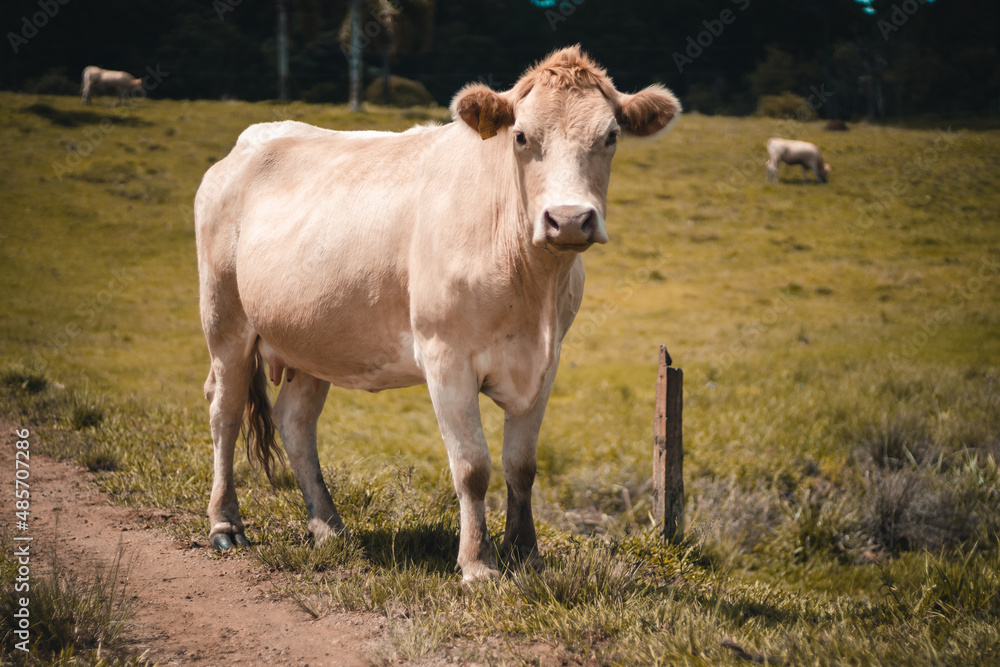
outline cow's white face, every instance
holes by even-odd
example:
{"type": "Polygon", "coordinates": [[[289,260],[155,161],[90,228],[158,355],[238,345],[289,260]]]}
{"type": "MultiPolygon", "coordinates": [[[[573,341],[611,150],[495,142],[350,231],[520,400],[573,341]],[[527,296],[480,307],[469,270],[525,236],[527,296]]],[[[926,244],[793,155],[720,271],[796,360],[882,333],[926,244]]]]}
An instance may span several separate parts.
{"type": "Polygon", "coordinates": [[[605,227],[606,200],[611,164],[621,130],[610,101],[595,89],[583,91],[555,91],[537,87],[515,106],[515,120],[508,133],[517,164],[520,190],[525,208],[532,225],[532,243],[536,246],[563,250],[584,251],[594,243],[606,243],[608,239],[605,227]]]}
{"type": "MultiPolygon", "coordinates": [[[[453,114],[478,131],[484,140],[508,142],[517,166],[518,187],[531,227],[531,244],[556,251],[584,251],[595,243],[606,243],[608,238],[605,226],[606,200],[611,164],[621,134],[646,137],[662,133],[680,113],[680,105],[670,92],[659,86],[651,86],[634,95],[624,95],[615,90],[601,71],[586,73],[593,85],[522,85],[530,73],[509,92],[497,93],[480,84],[471,84],[459,92],[452,104],[453,114]]],[[[534,78],[542,79],[552,71],[546,71],[534,78]]]]}

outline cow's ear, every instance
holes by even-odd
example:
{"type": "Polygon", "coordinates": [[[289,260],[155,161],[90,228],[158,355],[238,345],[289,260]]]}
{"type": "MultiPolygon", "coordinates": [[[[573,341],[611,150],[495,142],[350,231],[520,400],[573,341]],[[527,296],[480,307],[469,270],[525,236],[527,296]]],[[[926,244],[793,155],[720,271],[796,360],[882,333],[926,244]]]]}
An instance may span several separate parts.
{"type": "Polygon", "coordinates": [[[472,128],[477,131],[484,140],[495,136],[500,128],[513,124],[513,107],[508,100],[480,82],[467,85],[458,92],[454,98],[450,107],[453,119],[463,121],[472,128]]]}
{"type": "Polygon", "coordinates": [[[681,114],[681,105],[671,91],[659,85],[652,85],[635,94],[621,94],[620,99],[620,109],[617,119],[624,132],[636,137],[653,137],[662,133],[674,124],[681,114]]]}

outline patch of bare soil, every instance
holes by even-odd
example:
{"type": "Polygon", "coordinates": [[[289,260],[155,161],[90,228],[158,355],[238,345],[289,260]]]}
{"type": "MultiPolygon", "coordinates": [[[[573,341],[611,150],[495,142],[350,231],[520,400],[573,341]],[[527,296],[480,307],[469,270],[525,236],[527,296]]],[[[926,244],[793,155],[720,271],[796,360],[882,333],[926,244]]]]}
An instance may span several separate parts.
{"type": "MultiPolygon", "coordinates": [[[[246,558],[213,559],[208,544],[184,544],[151,527],[169,518],[161,510],[137,510],[110,505],[108,497],[96,489],[91,472],[34,454],[30,459],[31,512],[28,531],[20,534],[33,536],[32,555],[46,563],[54,551],[63,569],[88,576],[96,564],[111,566],[120,543],[125,547],[125,560],[133,563],[128,575],[128,591],[136,600],[136,612],[128,634],[138,654],[148,650],[147,658],[162,665],[192,664],[205,665],[334,665],[352,667],[373,664],[374,649],[386,631],[385,620],[371,615],[338,613],[315,621],[291,602],[273,595],[275,581],[267,574],[255,569],[246,558]]],[[[5,523],[13,519],[14,434],[11,424],[1,424],[0,463],[9,482],[2,483],[5,523]]]]}

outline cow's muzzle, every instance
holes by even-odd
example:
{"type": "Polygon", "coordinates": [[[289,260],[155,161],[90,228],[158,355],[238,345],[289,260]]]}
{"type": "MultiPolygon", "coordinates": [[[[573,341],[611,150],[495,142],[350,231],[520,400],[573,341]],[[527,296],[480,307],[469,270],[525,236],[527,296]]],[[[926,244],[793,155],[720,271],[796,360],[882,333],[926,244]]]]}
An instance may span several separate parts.
{"type": "Polygon", "coordinates": [[[607,237],[600,223],[599,213],[593,206],[569,205],[561,205],[546,208],[543,213],[543,219],[545,239],[548,244],[564,249],[575,250],[584,250],[594,243],[607,243],[607,237]]]}

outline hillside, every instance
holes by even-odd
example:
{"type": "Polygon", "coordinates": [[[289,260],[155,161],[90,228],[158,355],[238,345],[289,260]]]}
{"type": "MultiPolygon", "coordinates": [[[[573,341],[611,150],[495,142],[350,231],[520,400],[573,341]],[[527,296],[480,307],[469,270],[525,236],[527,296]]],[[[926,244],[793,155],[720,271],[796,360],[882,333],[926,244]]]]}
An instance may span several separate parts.
{"type": "MultiPolygon", "coordinates": [[[[623,141],[614,160],[607,218],[611,242],[586,253],[587,285],[583,308],[567,340],[541,440],[534,502],[547,569],[513,575],[493,588],[464,593],[451,569],[457,544],[457,512],[443,447],[424,387],[379,394],[333,390],[320,424],[320,458],[354,539],[315,550],[305,536],[301,496],[290,476],[274,491],[242,461],[236,470],[254,549],[246,561],[292,573],[294,595],[316,614],[335,609],[380,612],[396,622],[395,660],[451,655],[495,663],[534,656],[538,642],[573,664],[738,664],[742,659],[729,640],[754,656],[788,664],[969,664],[1000,653],[1000,384],[999,132],[855,125],[846,133],[823,132],[819,123],[690,115],[659,142],[623,141]],[[687,538],[681,547],[662,547],[650,533],[651,439],[656,352],[662,342],[685,373],[687,538]],[[801,182],[798,169],[783,167],[780,185],[764,184],[765,141],[775,135],[814,141],[833,168],[829,185],[801,182]]],[[[444,110],[373,110],[353,116],[344,107],[302,104],[144,100],[133,106],[81,108],[76,98],[0,93],[2,283],[0,287],[0,409],[7,420],[37,422],[46,451],[88,465],[119,503],[169,509],[176,538],[204,540],[211,460],[203,385],[208,358],[200,328],[191,201],[203,171],[229,151],[240,131],[253,122],[291,118],[337,129],[403,129],[419,121],[448,121],[444,110]]],[[[486,399],[481,403],[495,470],[487,502],[492,528],[500,534],[505,494],[498,455],[504,415],[486,399]]]]}

